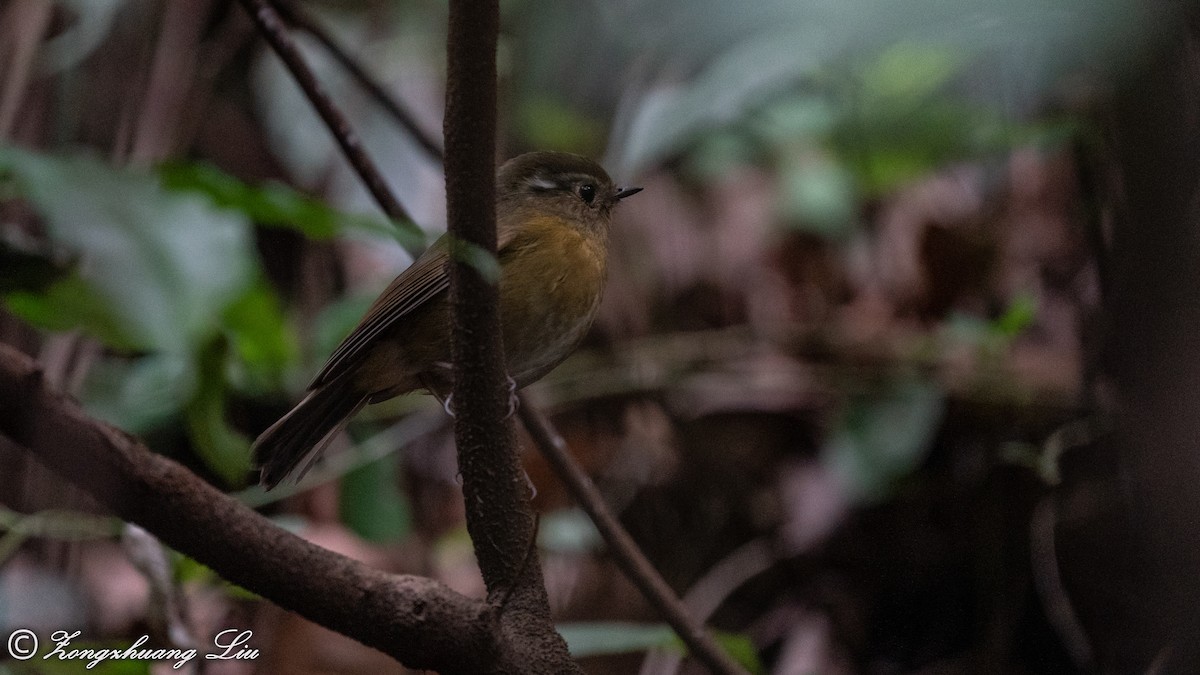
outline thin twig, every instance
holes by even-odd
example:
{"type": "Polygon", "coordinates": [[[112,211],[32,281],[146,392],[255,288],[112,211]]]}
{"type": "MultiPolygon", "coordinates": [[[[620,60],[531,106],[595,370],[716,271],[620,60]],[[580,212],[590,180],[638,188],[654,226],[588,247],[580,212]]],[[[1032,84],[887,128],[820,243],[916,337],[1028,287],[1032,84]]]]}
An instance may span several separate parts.
{"type": "MultiPolygon", "coordinates": [[[[767,570],[778,560],[769,541],[763,538],[758,538],[744,544],[709,568],[704,575],[690,587],[682,599],[683,604],[697,621],[706,622],[716,611],[726,598],[750,579],[767,570]]],[[[682,657],[677,650],[660,647],[649,652],[643,662],[639,675],[660,675],[678,672],[682,657]]]]}
{"type": "Polygon", "coordinates": [[[322,26],[292,0],[274,0],[273,4],[281,16],[294,27],[309,34],[324,46],[327,50],[360,84],[405,130],[416,144],[433,159],[440,163],[445,159],[440,143],[421,127],[410,112],[353,56],[322,26]]]}
{"type": "Polygon", "coordinates": [[[692,619],[687,609],[657,571],[644,556],[632,538],[605,504],[602,496],[589,477],[569,455],[565,441],[550,425],[542,414],[522,399],[518,408],[521,420],[545,458],[566,482],[613,552],[618,565],[658,610],[690,649],[693,655],[715,673],[738,674],[746,672],[721,649],[703,627],[692,619]]]}
{"type": "Polygon", "coordinates": [[[1058,518],[1057,495],[1051,494],[1043,497],[1030,516],[1030,560],[1034,587],[1041,601],[1047,620],[1057,633],[1073,663],[1082,672],[1091,672],[1096,668],[1095,653],[1064,584],[1059,566],[1055,529],[1058,518]]]}
{"type": "Polygon", "coordinates": [[[255,21],[264,37],[284,63],[324,122],[376,201],[392,220],[412,221],[398,200],[394,197],[380,171],[363,148],[359,139],[344,116],[318,81],[290,36],[280,16],[266,0],[239,0],[255,21]]]}

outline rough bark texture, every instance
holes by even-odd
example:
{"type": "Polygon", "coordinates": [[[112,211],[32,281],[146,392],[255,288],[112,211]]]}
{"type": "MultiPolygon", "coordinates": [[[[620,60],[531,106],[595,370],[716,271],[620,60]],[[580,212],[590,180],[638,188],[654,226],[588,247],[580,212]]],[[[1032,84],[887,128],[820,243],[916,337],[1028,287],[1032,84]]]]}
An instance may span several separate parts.
{"type": "MultiPolygon", "coordinates": [[[[450,273],[454,320],[453,335],[455,436],[465,501],[467,526],[491,601],[497,602],[503,649],[512,650],[511,660],[525,664],[523,673],[580,672],[553,627],[534,541],[536,530],[525,477],[519,462],[507,386],[500,327],[497,285],[483,277],[476,268],[460,259],[452,260],[450,273]]],[[[500,11],[496,0],[452,0],[449,7],[447,86],[445,121],[445,167],[449,232],[457,241],[494,253],[496,249],[495,204],[496,49],[500,11]]]]}
{"type": "Polygon", "coordinates": [[[1188,28],[1185,17],[1176,16],[1159,23],[1164,29],[1160,48],[1119,91],[1110,126],[1116,179],[1110,189],[1114,210],[1106,310],[1109,336],[1104,366],[1114,385],[1117,407],[1116,432],[1086,463],[1106,463],[1117,479],[1073,486],[1067,504],[1092,504],[1059,524],[1063,575],[1090,636],[1101,672],[1194,672],[1200,661],[1200,574],[1200,489],[1200,310],[1200,71],[1194,27],[1188,28]]]}
{"type": "Polygon", "coordinates": [[[48,387],[35,361],[11,348],[0,344],[0,442],[23,447],[56,472],[81,487],[120,518],[138,524],[171,547],[204,563],[227,579],[313,621],[387,653],[408,666],[448,673],[479,673],[494,665],[487,659],[493,639],[493,615],[485,604],[463,597],[439,583],[423,577],[388,574],[322,548],[289,533],[203,481],[173,461],[153,453],[125,432],[88,417],[69,397],[48,387]]]}

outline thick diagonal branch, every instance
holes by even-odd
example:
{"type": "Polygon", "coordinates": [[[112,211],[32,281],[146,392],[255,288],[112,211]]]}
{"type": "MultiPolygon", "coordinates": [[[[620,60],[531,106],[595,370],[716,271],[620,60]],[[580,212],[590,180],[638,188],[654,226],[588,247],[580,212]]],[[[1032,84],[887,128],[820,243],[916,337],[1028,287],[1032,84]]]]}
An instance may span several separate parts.
{"type": "Polygon", "coordinates": [[[467,598],[428,578],[388,574],[317,546],[291,534],[212,487],[175,462],[153,453],[129,434],[87,416],[73,400],[48,386],[34,360],[0,343],[0,443],[22,447],[65,478],[80,487],[121,518],[142,526],[169,546],[209,566],[225,578],[315,622],[349,636],[390,655],[411,667],[458,673],[477,673],[494,664],[492,612],[485,604],[467,598]]]}

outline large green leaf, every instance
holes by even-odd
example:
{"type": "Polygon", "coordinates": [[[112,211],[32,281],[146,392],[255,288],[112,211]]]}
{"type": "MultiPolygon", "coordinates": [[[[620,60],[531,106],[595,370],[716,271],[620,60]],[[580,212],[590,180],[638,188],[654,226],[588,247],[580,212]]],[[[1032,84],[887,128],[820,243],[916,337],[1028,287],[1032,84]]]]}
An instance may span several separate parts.
{"type": "Polygon", "coordinates": [[[69,324],[123,347],[179,353],[192,352],[216,332],[224,307],[241,293],[251,277],[254,262],[248,220],[242,214],[213,207],[209,201],[198,195],[166,191],[154,175],[134,170],[118,170],[85,155],[48,156],[6,147],[0,149],[0,170],[10,174],[19,191],[41,217],[51,241],[80,258],[75,278],[59,284],[43,295],[24,295],[12,309],[30,320],[57,330],[69,324]]]}
{"type": "Polygon", "coordinates": [[[90,413],[132,433],[143,434],[174,419],[181,409],[193,398],[198,380],[197,365],[191,356],[169,353],[154,353],[130,359],[112,358],[96,360],[89,372],[80,395],[90,413]]]}

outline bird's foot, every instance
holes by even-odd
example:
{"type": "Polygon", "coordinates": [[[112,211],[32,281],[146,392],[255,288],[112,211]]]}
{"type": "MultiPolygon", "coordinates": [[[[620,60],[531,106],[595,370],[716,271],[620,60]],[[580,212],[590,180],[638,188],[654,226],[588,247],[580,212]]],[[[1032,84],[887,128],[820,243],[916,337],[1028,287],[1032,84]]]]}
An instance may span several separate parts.
{"type": "Polygon", "coordinates": [[[538,496],[538,490],[527,472],[523,468],[522,473],[529,491],[529,500],[532,501],[538,496]]]}
{"type": "Polygon", "coordinates": [[[504,419],[510,419],[515,413],[519,406],[519,398],[517,394],[517,383],[511,376],[507,376],[507,385],[509,394],[508,403],[508,410],[504,419]]]}

